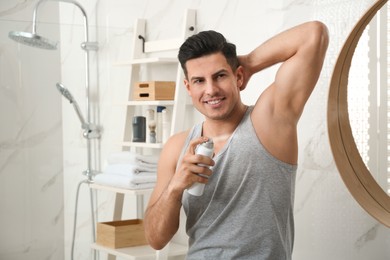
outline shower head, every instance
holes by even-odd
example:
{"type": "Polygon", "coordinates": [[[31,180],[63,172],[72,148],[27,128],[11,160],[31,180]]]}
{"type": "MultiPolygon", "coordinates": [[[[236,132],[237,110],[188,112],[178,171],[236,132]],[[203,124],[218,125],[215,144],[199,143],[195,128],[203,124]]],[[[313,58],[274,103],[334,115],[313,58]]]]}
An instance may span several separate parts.
{"type": "Polygon", "coordinates": [[[84,118],[76,101],[73,97],[69,90],[62,84],[61,83],[57,83],[56,86],[60,93],[72,104],[81,123],[82,128],[84,129],[88,129],[89,125],[90,124],[87,124],[84,118]]]}
{"type": "Polygon", "coordinates": [[[33,33],[16,31],[13,31],[9,32],[9,38],[23,44],[44,49],[53,50],[57,49],[57,42],[54,42],[38,35],[33,33]]]}
{"type": "Polygon", "coordinates": [[[62,84],[61,83],[57,83],[56,86],[59,92],[71,103],[75,102],[75,101],[72,95],[68,89],[62,84]]]}

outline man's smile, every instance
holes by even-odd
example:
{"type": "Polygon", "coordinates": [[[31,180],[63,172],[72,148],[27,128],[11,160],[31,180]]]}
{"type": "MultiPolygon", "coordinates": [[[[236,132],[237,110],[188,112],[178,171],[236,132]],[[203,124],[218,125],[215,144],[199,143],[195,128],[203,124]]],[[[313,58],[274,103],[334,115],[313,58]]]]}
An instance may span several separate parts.
{"type": "Polygon", "coordinates": [[[221,103],[224,99],[225,98],[216,98],[212,99],[205,100],[202,102],[210,105],[217,105],[221,103]]]}

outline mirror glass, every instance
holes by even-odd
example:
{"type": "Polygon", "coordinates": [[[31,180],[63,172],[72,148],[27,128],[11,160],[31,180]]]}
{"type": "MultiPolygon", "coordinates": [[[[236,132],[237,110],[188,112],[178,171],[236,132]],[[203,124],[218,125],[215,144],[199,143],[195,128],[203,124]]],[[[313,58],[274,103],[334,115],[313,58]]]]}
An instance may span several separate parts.
{"type": "Polygon", "coordinates": [[[390,122],[389,118],[390,112],[390,89],[388,75],[388,61],[390,61],[390,55],[388,49],[388,34],[387,29],[390,25],[390,18],[388,5],[386,3],[371,21],[364,31],[355,50],[352,60],[348,80],[348,113],[353,136],[361,157],[366,166],[376,181],[389,196],[390,192],[390,176],[389,172],[390,166],[390,122]]]}

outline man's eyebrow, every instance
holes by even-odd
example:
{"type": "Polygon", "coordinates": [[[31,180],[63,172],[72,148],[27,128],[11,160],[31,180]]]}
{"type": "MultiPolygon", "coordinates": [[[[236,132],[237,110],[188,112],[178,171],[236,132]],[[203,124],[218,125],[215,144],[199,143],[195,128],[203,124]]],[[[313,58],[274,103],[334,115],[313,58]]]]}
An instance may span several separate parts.
{"type": "Polygon", "coordinates": [[[222,69],[212,74],[213,77],[216,76],[221,73],[225,73],[229,70],[225,69],[222,69]]]}
{"type": "MultiPolygon", "coordinates": [[[[211,77],[214,77],[220,74],[221,73],[225,73],[229,70],[225,69],[221,69],[219,70],[211,75],[213,76],[211,77]]],[[[206,77],[198,76],[194,76],[190,78],[191,81],[196,80],[200,80],[205,78],[206,77]]]]}
{"type": "Polygon", "coordinates": [[[198,76],[194,76],[190,78],[190,81],[199,80],[204,79],[204,77],[198,76]]]}

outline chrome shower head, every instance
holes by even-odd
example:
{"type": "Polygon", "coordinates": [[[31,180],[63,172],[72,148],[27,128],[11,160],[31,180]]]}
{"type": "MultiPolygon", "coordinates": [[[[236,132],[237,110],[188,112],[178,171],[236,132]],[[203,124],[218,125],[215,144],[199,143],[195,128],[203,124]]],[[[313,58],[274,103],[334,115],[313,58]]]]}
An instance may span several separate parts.
{"type": "Polygon", "coordinates": [[[33,33],[16,31],[11,31],[8,36],[13,40],[23,44],[44,49],[53,50],[57,49],[57,42],[54,42],[38,35],[33,33]]]}
{"type": "Polygon", "coordinates": [[[77,115],[78,116],[81,123],[83,129],[88,129],[89,125],[86,122],[81,112],[77,102],[76,101],[73,97],[68,89],[63,85],[61,83],[57,83],[56,86],[59,91],[73,106],[77,115]]]}
{"type": "Polygon", "coordinates": [[[72,95],[68,89],[63,85],[61,83],[57,83],[56,86],[60,93],[71,103],[75,102],[75,101],[72,95]]]}

